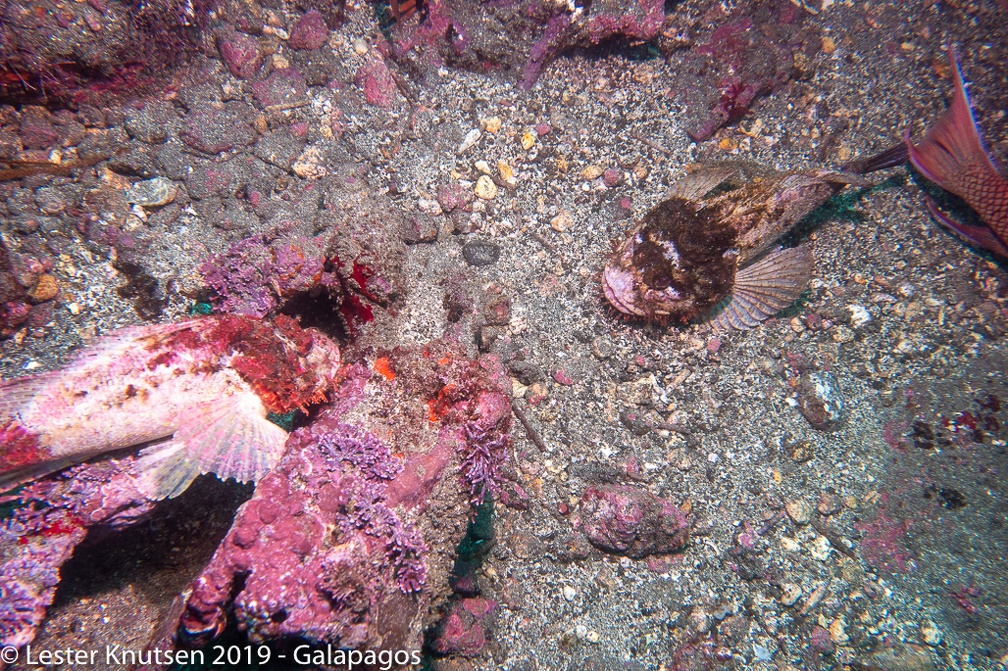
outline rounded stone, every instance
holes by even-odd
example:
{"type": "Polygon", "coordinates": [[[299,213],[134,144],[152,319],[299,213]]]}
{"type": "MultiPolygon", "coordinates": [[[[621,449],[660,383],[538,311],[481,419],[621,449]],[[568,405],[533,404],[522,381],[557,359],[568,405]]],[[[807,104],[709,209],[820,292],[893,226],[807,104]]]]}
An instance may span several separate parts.
{"type": "Polygon", "coordinates": [[[478,267],[491,265],[499,259],[500,253],[500,246],[490,242],[474,240],[467,243],[462,249],[464,258],[469,265],[478,267]]]}
{"type": "Polygon", "coordinates": [[[163,206],[173,201],[177,193],[177,188],[174,183],[164,177],[154,177],[156,178],[136,182],[126,193],[127,202],[145,207],[158,207],[163,206]]]}
{"type": "Polygon", "coordinates": [[[830,372],[821,371],[806,373],[802,375],[797,397],[800,412],[814,428],[825,431],[831,431],[840,427],[846,419],[848,413],[845,400],[836,377],[830,372]]]}

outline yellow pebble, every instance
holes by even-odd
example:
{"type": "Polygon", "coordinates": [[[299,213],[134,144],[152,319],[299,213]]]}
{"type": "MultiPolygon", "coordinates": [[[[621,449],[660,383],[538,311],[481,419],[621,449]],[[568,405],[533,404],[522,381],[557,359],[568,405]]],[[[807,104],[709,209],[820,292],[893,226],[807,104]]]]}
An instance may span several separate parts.
{"type": "Polygon", "coordinates": [[[776,469],[775,469],[772,474],[772,479],[773,479],[775,483],[780,484],[782,481],[782,475],[780,471],[776,469]]]}
{"type": "Polygon", "coordinates": [[[567,158],[559,154],[556,158],[556,163],[557,169],[561,174],[566,174],[568,170],[568,163],[567,158]]]}
{"type": "Polygon", "coordinates": [[[535,143],[535,136],[529,131],[525,131],[520,140],[521,145],[523,149],[527,151],[533,147],[535,143]]]}
{"type": "Polygon", "coordinates": [[[35,287],[28,291],[28,295],[32,302],[39,303],[47,301],[55,298],[59,291],[59,287],[55,278],[51,275],[47,274],[43,274],[39,278],[35,287]]]}
{"type": "Polygon", "coordinates": [[[499,160],[497,164],[497,168],[501,179],[508,184],[513,186],[515,183],[515,179],[513,170],[505,160],[499,160]]]}
{"type": "Polygon", "coordinates": [[[475,195],[484,200],[493,200],[497,194],[497,186],[488,175],[482,175],[477,181],[475,188],[475,195]]]}
{"type": "Polygon", "coordinates": [[[499,131],[502,125],[502,120],[498,117],[494,116],[484,120],[484,128],[488,133],[495,134],[499,131]]]}
{"type": "Polygon", "coordinates": [[[599,166],[594,164],[589,166],[582,171],[582,177],[587,180],[594,180],[603,175],[603,169],[599,166]]]}
{"type": "Polygon", "coordinates": [[[828,36],[822,37],[822,48],[824,52],[828,55],[833,54],[836,50],[836,46],[835,42],[833,38],[828,36]]]}
{"type": "Polygon", "coordinates": [[[721,150],[728,151],[738,148],[738,143],[734,139],[727,137],[723,137],[718,141],[718,146],[721,150]]]}

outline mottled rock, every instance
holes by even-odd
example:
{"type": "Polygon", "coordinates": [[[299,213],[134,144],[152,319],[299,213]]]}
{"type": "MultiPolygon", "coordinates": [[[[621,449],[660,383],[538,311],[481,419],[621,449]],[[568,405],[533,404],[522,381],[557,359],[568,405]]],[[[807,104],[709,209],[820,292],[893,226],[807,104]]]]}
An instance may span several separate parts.
{"type": "Polygon", "coordinates": [[[249,145],[256,139],[256,132],[245,119],[250,118],[250,111],[244,103],[231,102],[226,104],[222,110],[212,107],[198,107],[190,111],[186,116],[182,126],[181,137],[186,145],[201,152],[212,155],[237,147],[249,145]]]}
{"type": "Polygon", "coordinates": [[[289,170],[294,162],[304,149],[305,143],[304,139],[293,134],[288,126],[263,135],[256,144],[253,150],[256,155],[264,161],[285,170],[289,170]]]}
{"type": "Polygon", "coordinates": [[[478,267],[490,265],[496,262],[499,258],[501,250],[500,246],[494,243],[485,241],[474,240],[465,244],[462,249],[464,258],[470,265],[478,267]]]}
{"type": "Polygon", "coordinates": [[[295,68],[291,67],[272,71],[267,79],[257,82],[252,85],[254,96],[261,106],[271,108],[281,108],[285,109],[294,108],[307,104],[307,83],[303,75],[295,68]]]}
{"type": "Polygon", "coordinates": [[[686,517],[676,505],[645,490],[629,486],[604,484],[588,486],[582,495],[579,512],[574,521],[574,526],[582,531],[593,545],[606,551],[638,558],[654,554],[664,554],[672,552],[684,546],[688,540],[689,526],[686,517]]]}
{"type": "Polygon", "coordinates": [[[831,431],[840,427],[848,415],[845,400],[836,377],[831,372],[806,372],[801,377],[797,398],[800,412],[814,428],[824,431],[831,431]]]}
{"type": "Polygon", "coordinates": [[[318,11],[313,9],[304,14],[295,24],[291,30],[288,45],[292,48],[298,50],[312,50],[321,48],[328,41],[329,31],[324,19],[318,11]]]}

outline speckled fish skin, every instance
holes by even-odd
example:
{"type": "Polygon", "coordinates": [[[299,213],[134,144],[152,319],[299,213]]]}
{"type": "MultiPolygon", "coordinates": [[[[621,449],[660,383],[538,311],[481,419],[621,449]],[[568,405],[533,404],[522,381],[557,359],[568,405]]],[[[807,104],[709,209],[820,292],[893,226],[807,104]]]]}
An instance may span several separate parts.
{"type": "MultiPolygon", "coordinates": [[[[825,171],[781,172],[755,165],[714,165],[693,171],[675,183],[666,199],[647,214],[611,257],[602,274],[604,295],[617,310],[629,316],[653,320],[689,321],[718,304],[732,292],[738,270],[778,253],[767,250],[785,233],[847,184],[867,184],[860,176],[825,171]]],[[[794,293],[798,284],[802,290],[812,269],[811,249],[804,249],[802,254],[779,255],[777,263],[767,265],[770,275],[783,279],[786,274],[788,288],[753,312],[752,325],[770,315],[763,314],[794,293]]]]}
{"type": "Polygon", "coordinates": [[[964,224],[955,220],[939,210],[933,200],[928,200],[929,208],[937,218],[972,242],[1004,257],[1008,257],[1008,180],[1001,175],[985,148],[977,126],[959,65],[952,48],[947,49],[954,80],[953,100],[945,114],[934,124],[920,143],[915,144],[911,141],[908,128],[904,139],[911,163],[929,180],[966,201],[977,213],[989,228],[964,224]]]}
{"type": "Polygon", "coordinates": [[[338,346],[319,332],[301,329],[294,320],[282,316],[271,322],[240,316],[216,316],[155,326],[133,327],[115,331],[83,351],[72,363],[57,371],[0,382],[0,490],[5,490],[93,457],[121,449],[146,445],[140,456],[140,466],[154,473],[152,498],[172,497],[182,492],[196,475],[211,472],[241,481],[257,480],[278,462],[287,433],[265,418],[269,412],[281,413],[325,399],[338,375],[340,360],[338,346]]]}

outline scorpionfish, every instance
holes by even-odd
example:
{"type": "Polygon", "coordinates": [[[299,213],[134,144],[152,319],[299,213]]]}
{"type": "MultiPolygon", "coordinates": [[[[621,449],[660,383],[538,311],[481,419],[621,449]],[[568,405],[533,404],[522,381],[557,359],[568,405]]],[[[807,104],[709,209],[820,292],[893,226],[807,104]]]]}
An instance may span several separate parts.
{"type": "Polygon", "coordinates": [[[210,473],[244,482],[258,480],[280,461],[287,432],[266,418],[271,413],[283,413],[324,400],[338,379],[341,357],[336,343],[314,329],[302,329],[295,320],[281,315],[271,322],[243,316],[214,316],[152,326],[128,327],[110,333],[82,351],[69,365],[52,372],[0,381],[0,492],[95,457],[120,450],[142,448],[137,459],[152,499],[175,497],[199,474],[210,473]]]}
{"type": "Polygon", "coordinates": [[[827,171],[783,172],[751,164],[716,164],[690,172],[673,184],[665,200],[649,212],[611,256],[602,273],[603,292],[608,300],[622,314],[650,320],[686,322],[704,314],[717,327],[745,330],[753,327],[793,303],[806,288],[815,264],[810,242],[794,248],[776,248],[773,244],[809,214],[846,185],[868,185],[859,175],[827,171]]]}

